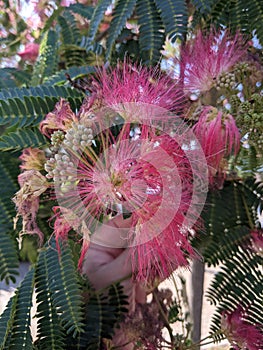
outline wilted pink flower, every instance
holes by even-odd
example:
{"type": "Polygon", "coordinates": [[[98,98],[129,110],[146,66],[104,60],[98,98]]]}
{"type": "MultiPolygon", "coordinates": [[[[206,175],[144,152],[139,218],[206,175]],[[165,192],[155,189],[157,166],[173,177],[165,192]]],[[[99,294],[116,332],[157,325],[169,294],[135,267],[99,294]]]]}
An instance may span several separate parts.
{"type": "Polygon", "coordinates": [[[39,171],[44,169],[44,165],[46,161],[46,159],[44,151],[37,148],[27,148],[23,150],[22,155],[18,158],[22,161],[22,165],[20,165],[20,168],[24,170],[37,170],[39,171]]]}
{"type": "Polygon", "coordinates": [[[229,114],[225,114],[214,107],[210,106],[205,106],[199,117],[198,122],[194,125],[193,130],[202,147],[207,160],[210,184],[214,184],[215,176],[219,177],[225,173],[225,168],[224,159],[232,153],[237,154],[240,146],[240,134],[233,117],[229,114]]]}
{"type": "Polygon", "coordinates": [[[261,326],[249,323],[246,319],[246,313],[242,307],[238,306],[236,310],[232,312],[223,312],[221,320],[221,327],[222,331],[225,335],[235,350],[260,350],[263,343],[263,334],[259,327],[261,326]]]}
{"type": "Polygon", "coordinates": [[[176,82],[166,75],[161,73],[155,68],[148,68],[138,65],[132,64],[126,60],[124,63],[120,63],[114,68],[106,69],[105,67],[97,69],[97,74],[95,75],[91,84],[91,89],[95,95],[101,102],[102,106],[113,108],[118,108],[117,112],[126,120],[129,119],[129,110],[126,111],[127,103],[144,104],[149,104],[164,108],[176,112],[181,111],[184,106],[184,100],[181,93],[176,86],[176,82]],[[122,111],[121,109],[121,105],[124,105],[122,111]]]}
{"type": "Polygon", "coordinates": [[[43,234],[37,225],[36,221],[36,217],[39,207],[39,199],[40,195],[46,191],[49,186],[49,184],[44,176],[39,172],[35,170],[28,170],[19,175],[18,180],[21,188],[16,194],[13,200],[16,206],[17,212],[18,212],[17,217],[21,216],[23,221],[22,233],[33,234],[37,234],[41,242],[43,241],[43,234]]]}
{"type": "Polygon", "coordinates": [[[79,271],[81,269],[86,253],[88,249],[90,240],[89,237],[90,232],[87,228],[86,224],[84,222],[80,222],[79,218],[71,211],[64,207],[54,206],[53,210],[55,214],[51,219],[55,218],[54,224],[53,226],[57,249],[60,255],[61,249],[60,244],[62,244],[68,240],[68,235],[71,230],[75,230],[75,232],[80,231],[82,238],[82,245],[81,252],[78,264],[79,271]]]}
{"type": "Polygon", "coordinates": [[[35,43],[28,43],[27,45],[26,43],[24,50],[20,52],[18,52],[18,55],[24,60],[28,60],[32,62],[36,61],[37,58],[39,53],[39,44],[35,43]]]}
{"type": "Polygon", "coordinates": [[[78,121],[76,116],[71,109],[70,104],[65,99],[61,98],[59,102],[56,103],[55,108],[52,112],[48,113],[44,120],[40,123],[40,131],[46,136],[50,138],[51,135],[54,131],[59,130],[66,132],[65,131],[70,128],[74,121],[78,121]]]}
{"type": "Polygon", "coordinates": [[[54,233],[57,246],[59,253],[60,251],[60,247],[59,242],[67,241],[69,231],[72,230],[72,224],[69,219],[66,219],[65,215],[64,215],[59,206],[57,206],[53,208],[53,210],[55,214],[54,229],[54,233]]]}
{"type": "Polygon", "coordinates": [[[180,64],[180,68],[183,72],[183,84],[185,89],[189,91],[194,91],[205,92],[210,90],[220,75],[229,71],[246,53],[246,46],[244,45],[244,41],[240,33],[238,33],[234,36],[231,35],[228,30],[220,31],[216,32],[213,28],[207,36],[200,30],[197,32],[195,37],[187,42],[181,53],[180,64]]]}

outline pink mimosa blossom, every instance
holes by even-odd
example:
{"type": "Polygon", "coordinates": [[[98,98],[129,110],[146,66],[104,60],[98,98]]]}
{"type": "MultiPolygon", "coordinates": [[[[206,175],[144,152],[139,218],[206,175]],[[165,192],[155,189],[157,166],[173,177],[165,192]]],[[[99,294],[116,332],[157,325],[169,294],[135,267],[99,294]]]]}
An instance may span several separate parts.
{"type": "Polygon", "coordinates": [[[28,43],[27,45],[26,43],[24,50],[20,52],[18,52],[18,55],[22,58],[20,59],[27,60],[33,62],[35,62],[38,56],[39,52],[39,44],[35,43],[28,43]]]}
{"type": "Polygon", "coordinates": [[[187,42],[181,53],[180,64],[180,68],[183,72],[184,77],[183,80],[184,88],[189,91],[194,91],[205,92],[210,90],[220,75],[229,71],[246,53],[246,46],[244,45],[244,41],[240,33],[238,33],[234,36],[231,35],[228,30],[220,31],[216,32],[213,28],[207,36],[200,30],[197,32],[195,37],[187,42]]]}
{"type": "Polygon", "coordinates": [[[214,107],[209,106],[205,106],[196,124],[194,125],[193,130],[199,141],[206,157],[209,168],[209,176],[210,184],[214,183],[215,176],[224,175],[225,170],[224,159],[232,153],[237,154],[240,146],[240,134],[233,117],[229,114],[223,114],[223,112],[219,111],[214,107]]]}
{"type": "Polygon", "coordinates": [[[246,313],[240,305],[235,311],[231,312],[223,312],[221,320],[221,328],[223,332],[235,350],[258,350],[262,348],[263,340],[263,334],[259,327],[261,326],[249,323],[246,319],[246,313]]]}
{"type": "Polygon", "coordinates": [[[23,221],[22,233],[33,234],[38,234],[41,244],[43,240],[43,234],[38,227],[36,222],[36,218],[39,207],[39,198],[41,194],[45,192],[48,188],[49,184],[44,176],[39,172],[35,170],[29,170],[20,174],[18,178],[19,184],[21,188],[16,194],[13,200],[16,206],[17,212],[18,212],[17,217],[21,216],[23,221]]]}
{"type": "Polygon", "coordinates": [[[148,280],[153,279],[157,276],[164,278],[170,275],[175,268],[188,265],[187,257],[194,254],[187,238],[187,233],[183,228],[184,214],[188,211],[192,193],[192,171],[188,160],[176,141],[168,135],[153,136],[135,141],[128,138],[125,132],[115,140],[111,134],[101,134],[97,141],[102,147],[99,156],[88,147],[84,149],[82,153],[73,152],[69,149],[65,149],[64,157],[71,165],[68,170],[62,172],[63,181],[67,183],[66,175],[73,186],[69,186],[66,192],[60,190],[61,183],[57,177],[57,196],[59,203],[77,215],[81,221],[85,222],[88,228],[95,227],[101,217],[116,213],[119,207],[132,216],[132,226],[125,240],[130,249],[133,264],[134,278],[138,280],[148,280]]]}
{"type": "Polygon", "coordinates": [[[40,123],[40,131],[46,136],[50,138],[52,133],[57,130],[59,130],[64,131],[64,132],[70,128],[74,121],[78,121],[76,116],[71,109],[70,104],[65,99],[61,98],[59,102],[56,103],[55,108],[52,112],[48,113],[44,120],[40,123]]]}
{"type": "Polygon", "coordinates": [[[46,161],[46,159],[44,151],[37,148],[27,148],[23,150],[22,155],[18,158],[22,161],[22,165],[20,165],[20,168],[24,170],[37,170],[39,171],[44,169],[44,165],[46,161]]]}
{"type": "Polygon", "coordinates": [[[101,102],[103,106],[111,108],[118,108],[117,112],[126,120],[129,118],[129,110],[124,110],[128,103],[143,104],[149,104],[164,108],[176,112],[181,111],[184,106],[184,100],[176,85],[175,81],[166,75],[162,74],[152,67],[152,69],[132,64],[126,60],[124,63],[120,63],[114,68],[107,69],[99,67],[91,85],[92,91],[101,102]],[[124,106],[122,110],[121,109],[122,103],[124,106]]]}

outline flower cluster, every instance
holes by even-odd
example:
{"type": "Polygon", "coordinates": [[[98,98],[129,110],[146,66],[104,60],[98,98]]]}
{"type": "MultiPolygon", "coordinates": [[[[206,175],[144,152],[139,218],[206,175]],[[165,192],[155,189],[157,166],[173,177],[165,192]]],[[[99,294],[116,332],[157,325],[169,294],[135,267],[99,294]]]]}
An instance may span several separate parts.
{"type": "MultiPolygon", "coordinates": [[[[66,100],[61,99],[41,123],[40,130],[50,141],[50,146],[45,163],[46,178],[42,193],[48,188],[52,188],[52,198],[57,200],[58,204],[55,214],[54,233],[57,240],[67,238],[70,229],[74,230],[83,237],[82,262],[88,245],[88,238],[101,224],[117,215],[128,215],[131,223],[126,236],[121,238],[124,247],[129,249],[134,278],[138,280],[151,281],[157,278],[165,278],[179,266],[188,266],[188,259],[196,255],[190,243],[189,235],[194,224],[200,224],[199,216],[205,201],[208,179],[211,186],[221,187],[227,170],[226,162],[229,155],[238,153],[240,141],[240,135],[233,116],[210,105],[202,107],[193,129],[182,121],[183,113],[187,109],[186,100],[181,84],[155,69],[146,68],[126,60],[113,68],[99,68],[87,85],[88,94],[78,112],[74,113],[66,100]]],[[[182,54],[186,75],[185,86],[203,91],[211,88],[216,82],[230,88],[233,80],[228,71],[244,53],[239,34],[231,39],[228,33],[210,35],[207,42],[198,31],[194,42],[187,46],[182,54]]],[[[21,158],[28,165],[22,165],[22,169],[30,171],[30,165],[36,172],[44,160],[42,151],[25,151],[21,158]],[[30,153],[33,158],[39,155],[41,162],[27,160],[30,153]]],[[[18,194],[15,200],[19,211],[23,217],[23,201],[18,194]]],[[[120,238],[116,236],[116,242],[111,243],[113,247],[120,238]]],[[[34,204],[34,214],[38,204],[34,204]]]]}
{"type": "Polygon", "coordinates": [[[184,88],[188,91],[205,93],[214,87],[227,87],[233,86],[233,80],[229,73],[236,63],[246,55],[246,47],[239,32],[234,37],[230,35],[229,31],[225,30],[224,32],[212,30],[205,36],[201,30],[199,30],[194,38],[187,42],[181,53],[180,61],[180,66],[184,73],[183,76],[183,82],[184,88]]]}
{"type": "Polygon", "coordinates": [[[233,349],[238,350],[242,349],[253,350],[260,350],[263,343],[263,334],[258,325],[253,324],[246,320],[247,317],[246,312],[241,306],[238,306],[237,309],[232,312],[223,312],[221,320],[221,328],[223,332],[232,345],[233,349]]]}
{"type": "Polygon", "coordinates": [[[219,186],[218,179],[224,179],[226,168],[226,163],[223,161],[232,153],[237,155],[240,145],[240,134],[233,117],[229,114],[225,114],[214,107],[210,106],[205,106],[202,111],[197,122],[193,128],[205,154],[207,161],[209,173],[209,180],[211,185],[215,184],[216,181],[219,186]]]}

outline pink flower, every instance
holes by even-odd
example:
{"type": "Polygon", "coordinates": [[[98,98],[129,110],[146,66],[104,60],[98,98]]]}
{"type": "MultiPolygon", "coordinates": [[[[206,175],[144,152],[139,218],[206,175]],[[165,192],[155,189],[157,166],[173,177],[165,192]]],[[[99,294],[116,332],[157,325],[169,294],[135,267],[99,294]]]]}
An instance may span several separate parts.
{"type": "Polygon", "coordinates": [[[198,122],[194,125],[193,130],[202,147],[207,160],[209,175],[209,180],[212,185],[215,183],[215,177],[220,177],[225,174],[225,168],[224,159],[232,153],[237,154],[240,146],[240,134],[233,117],[229,114],[223,114],[223,112],[219,111],[214,107],[210,106],[205,106],[199,117],[198,122]]]}
{"type": "Polygon", "coordinates": [[[27,148],[23,150],[22,155],[18,158],[22,161],[22,165],[20,165],[20,168],[24,170],[39,170],[39,171],[44,169],[44,165],[46,161],[45,152],[37,148],[27,148]]]}
{"type": "Polygon", "coordinates": [[[26,43],[24,50],[18,53],[22,60],[27,60],[32,62],[36,61],[37,58],[39,53],[39,44],[35,43],[28,43],[27,45],[26,43]]]}
{"type": "Polygon", "coordinates": [[[74,0],[62,0],[60,3],[60,5],[64,7],[68,7],[72,4],[74,4],[77,2],[74,0]]]}
{"type": "Polygon", "coordinates": [[[155,68],[148,68],[138,65],[134,65],[126,60],[124,63],[120,63],[114,68],[105,69],[105,67],[97,69],[97,73],[94,77],[90,88],[93,93],[100,102],[102,106],[109,107],[113,109],[117,107],[117,111],[125,120],[130,119],[129,116],[133,111],[126,110],[128,103],[141,104],[149,104],[164,108],[176,112],[181,111],[184,106],[184,100],[182,94],[178,89],[175,82],[169,77],[161,73],[155,68]]]}
{"type": "Polygon", "coordinates": [[[38,234],[41,243],[43,240],[43,234],[38,227],[36,222],[36,218],[39,207],[39,199],[40,195],[46,191],[49,186],[49,184],[44,176],[39,172],[35,170],[28,170],[19,175],[18,180],[21,188],[16,194],[13,200],[16,206],[17,212],[18,212],[17,217],[21,216],[23,221],[22,233],[31,234],[38,234]]]}
{"type": "Polygon", "coordinates": [[[40,131],[46,136],[50,138],[52,133],[55,131],[60,130],[64,132],[70,128],[74,121],[77,121],[77,118],[71,109],[70,104],[65,99],[61,98],[59,102],[56,103],[54,111],[48,113],[44,120],[40,123],[40,131]]]}
{"type": "Polygon", "coordinates": [[[209,91],[214,85],[219,76],[223,73],[229,72],[232,68],[246,53],[246,47],[239,32],[234,36],[231,35],[228,30],[216,32],[213,28],[207,36],[200,30],[197,32],[195,37],[187,42],[181,52],[180,65],[180,69],[183,70],[183,82],[185,90],[204,92],[209,91]]]}
{"type": "Polygon", "coordinates": [[[177,266],[188,266],[187,257],[195,255],[189,243],[187,230],[183,227],[184,219],[184,213],[188,211],[192,193],[192,171],[187,158],[175,140],[167,135],[156,136],[150,133],[143,138],[134,141],[127,137],[128,132],[124,131],[118,138],[114,138],[109,131],[99,134],[94,141],[101,146],[98,156],[91,147],[87,147],[78,152],[65,148],[62,156],[71,166],[63,168],[62,175],[55,171],[56,177],[57,197],[60,205],[70,210],[82,221],[86,223],[88,229],[95,228],[101,218],[110,215],[115,215],[119,208],[132,216],[132,225],[126,238],[127,246],[132,246],[130,250],[133,263],[134,278],[138,280],[150,280],[158,276],[165,279],[177,266]],[[65,193],[64,184],[68,182],[70,183],[65,193]]]}
{"type": "Polygon", "coordinates": [[[221,320],[221,328],[223,332],[233,347],[237,350],[241,349],[248,350],[259,350],[263,343],[263,334],[259,325],[252,324],[246,321],[246,313],[244,309],[239,305],[236,310],[232,312],[223,312],[221,320]]]}

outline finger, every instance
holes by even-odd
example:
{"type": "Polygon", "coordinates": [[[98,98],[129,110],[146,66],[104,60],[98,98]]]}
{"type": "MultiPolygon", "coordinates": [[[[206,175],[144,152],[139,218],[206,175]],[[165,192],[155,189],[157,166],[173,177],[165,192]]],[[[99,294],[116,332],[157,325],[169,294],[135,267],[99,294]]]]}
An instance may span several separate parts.
{"type": "MultiPolygon", "coordinates": [[[[130,276],[132,272],[132,269],[130,259],[130,254],[128,249],[126,249],[116,258],[102,265],[95,271],[89,268],[88,270],[83,272],[87,274],[88,278],[97,290],[106,287],[115,282],[130,276]]],[[[90,259],[87,255],[87,261],[90,259]]]]}
{"type": "Polygon", "coordinates": [[[129,237],[131,229],[132,222],[132,218],[124,219],[122,215],[118,215],[112,219],[107,222],[102,223],[97,229],[95,233],[91,236],[91,240],[94,244],[104,246],[102,247],[117,248],[127,248],[129,244],[129,237]]]}

